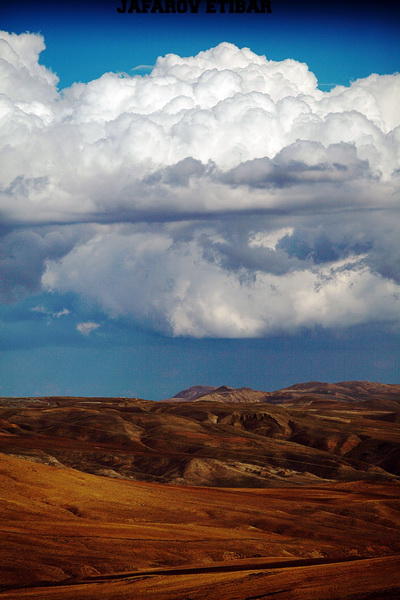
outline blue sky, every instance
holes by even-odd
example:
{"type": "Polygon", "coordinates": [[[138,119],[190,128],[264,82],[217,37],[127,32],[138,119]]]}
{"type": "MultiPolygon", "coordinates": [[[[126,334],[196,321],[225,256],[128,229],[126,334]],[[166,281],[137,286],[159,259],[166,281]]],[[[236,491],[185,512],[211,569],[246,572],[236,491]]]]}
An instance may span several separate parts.
{"type": "Polygon", "coordinates": [[[129,71],[138,64],[152,65],[158,56],[172,52],[181,55],[191,55],[224,41],[229,41],[239,46],[248,46],[257,53],[266,54],[270,59],[281,60],[290,57],[306,62],[324,85],[346,84],[353,79],[375,73],[392,73],[399,69],[400,42],[398,34],[399,22],[399,8],[394,3],[353,0],[349,2],[329,2],[276,0],[272,4],[273,13],[269,15],[138,15],[118,14],[114,7],[121,6],[118,0],[55,2],[23,0],[17,3],[4,3],[0,11],[4,29],[20,33],[25,31],[40,32],[45,36],[47,45],[41,61],[52,68],[60,77],[62,87],[77,81],[89,81],[108,71],[129,71]]]}
{"type": "MultiPolygon", "coordinates": [[[[257,210],[244,216],[234,208],[232,215],[222,208],[218,218],[208,214],[201,218],[201,225],[186,224],[178,237],[167,225],[149,225],[151,218],[134,233],[140,242],[148,233],[155,244],[164,244],[167,235],[176,235],[173,242],[179,250],[191,235],[208,240],[202,248],[207,261],[204,278],[209,264],[217,264],[224,269],[224,286],[230,273],[240,273],[241,282],[259,271],[270,273],[266,265],[271,247],[274,253],[273,274],[292,273],[304,261],[308,269],[312,257],[314,272],[318,265],[358,255],[376,277],[364,286],[377,286],[386,278],[384,292],[377,291],[364,319],[356,318],[351,304],[340,326],[340,317],[307,325],[307,320],[286,328],[287,314],[279,327],[250,328],[244,335],[227,335],[228,330],[217,323],[199,325],[201,332],[193,335],[182,325],[171,330],[161,322],[168,308],[153,307],[150,314],[144,309],[146,299],[131,311],[127,299],[130,294],[148,294],[150,298],[158,288],[154,282],[147,290],[143,276],[111,300],[109,290],[124,284],[124,271],[116,278],[103,269],[107,255],[98,253],[102,264],[94,267],[99,279],[110,277],[105,291],[91,271],[82,271],[94,293],[82,293],[82,284],[74,279],[75,260],[97,265],[86,244],[86,221],[59,226],[46,216],[26,219],[7,216],[2,234],[12,262],[5,261],[5,279],[12,284],[13,293],[5,293],[0,308],[0,395],[75,395],[136,396],[159,400],[194,384],[245,386],[271,390],[300,381],[365,379],[399,383],[399,325],[391,304],[379,305],[379,293],[394,295],[396,247],[392,221],[398,214],[392,204],[386,204],[378,234],[372,233],[374,218],[370,199],[360,214],[348,199],[348,216],[341,222],[335,211],[312,222],[312,204],[300,214],[299,209],[286,207],[273,213],[280,236],[274,247],[259,243],[256,233],[251,248],[243,248],[242,225],[256,232],[257,210]],[[60,271],[51,272],[51,282],[42,288],[37,282],[47,260],[56,261],[68,256],[60,271]],[[47,254],[41,241],[47,234],[63,238],[47,254]],[[82,235],[82,254],[72,240],[82,235]],[[391,245],[383,246],[382,240],[388,231],[391,245]],[[31,258],[43,252],[41,266],[31,258]],[[22,264],[13,265],[14,256],[21,256],[22,264]],[[391,316],[386,321],[381,315],[386,309],[391,316]],[[96,288],[100,289],[101,301],[97,301],[96,288]],[[38,277],[28,277],[36,268],[38,277]],[[210,235],[207,218],[214,228],[210,235]],[[346,235],[336,233],[348,227],[346,235]],[[320,231],[313,239],[311,231],[320,231]]],[[[18,2],[0,9],[1,29],[17,33],[41,33],[47,43],[39,61],[59,76],[59,90],[77,82],[90,82],[108,71],[146,75],[159,56],[170,53],[188,57],[226,41],[278,62],[290,58],[306,63],[318,79],[320,89],[326,91],[376,72],[381,75],[398,72],[400,63],[399,14],[386,3],[333,3],[322,8],[320,3],[272,0],[273,15],[117,15],[115,1],[104,2],[18,2]]],[[[109,228],[119,221],[118,210],[127,229],[132,220],[119,205],[112,206],[109,228]]],[[[223,178],[240,176],[215,158],[218,169],[210,185],[223,178]]],[[[349,171],[366,169],[362,153],[357,159],[343,158],[349,171]]],[[[150,280],[156,271],[157,264],[147,257],[142,262],[150,280]]],[[[127,233],[123,232],[110,241],[110,258],[127,233]]],[[[252,318],[252,309],[245,308],[241,305],[243,319],[252,318]]],[[[174,169],[172,178],[181,177],[181,170],[174,169]]],[[[103,213],[96,222],[105,224],[103,213]]],[[[188,255],[188,248],[176,260],[188,255]]],[[[347,188],[343,197],[350,198],[347,188]]]]}

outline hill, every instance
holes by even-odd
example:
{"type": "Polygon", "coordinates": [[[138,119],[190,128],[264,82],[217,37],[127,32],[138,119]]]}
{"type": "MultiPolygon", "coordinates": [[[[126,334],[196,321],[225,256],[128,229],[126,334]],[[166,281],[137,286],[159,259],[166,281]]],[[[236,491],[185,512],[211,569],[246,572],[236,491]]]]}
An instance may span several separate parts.
{"type": "Polygon", "coordinates": [[[399,485],[387,483],[349,483],[297,488],[239,490],[174,486],[112,479],[88,474],[64,467],[54,467],[0,454],[2,542],[0,548],[0,600],[34,599],[39,600],[136,600],[140,599],[245,600],[276,595],[283,600],[299,598],[304,600],[398,598],[400,579],[398,556],[400,549],[400,512],[399,485]]]}
{"type": "Polygon", "coordinates": [[[180,393],[179,397],[159,402],[122,398],[44,398],[6,399],[0,400],[0,451],[44,463],[71,467],[85,472],[118,478],[165,483],[229,487],[263,487],[312,484],[339,481],[393,481],[400,477],[400,386],[362,382],[348,382],[333,384],[310,382],[271,392],[256,391],[248,388],[233,389],[225,386],[217,388],[195,387],[180,393]]]}

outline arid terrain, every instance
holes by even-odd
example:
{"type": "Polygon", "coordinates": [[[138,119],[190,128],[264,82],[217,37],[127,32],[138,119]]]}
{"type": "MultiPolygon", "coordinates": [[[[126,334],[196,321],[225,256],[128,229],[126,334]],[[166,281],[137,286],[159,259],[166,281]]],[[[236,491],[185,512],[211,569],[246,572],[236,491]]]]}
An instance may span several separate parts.
{"type": "Polygon", "coordinates": [[[400,598],[400,386],[360,382],[329,384],[310,382],[273,392],[197,386],[161,402],[124,398],[0,398],[0,467],[1,491],[0,600],[31,598],[46,600],[66,599],[255,600],[267,598],[315,600],[392,600],[400,598]]]}

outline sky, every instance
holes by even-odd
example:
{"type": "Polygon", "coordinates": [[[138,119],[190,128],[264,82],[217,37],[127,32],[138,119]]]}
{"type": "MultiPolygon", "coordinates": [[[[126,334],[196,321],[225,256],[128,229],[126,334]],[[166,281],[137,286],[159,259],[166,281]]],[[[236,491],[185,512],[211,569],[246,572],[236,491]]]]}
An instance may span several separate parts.
{"type": "Polygon", "coordinates": [[[226,385],[271,390],[303,381],[370,380],[399,384],[400,311],[399,187],[400,143],[399,9],[386,2],[315,3],[272,0],[272,14],[117,14],[118,2],[30,2],[26,0],[0,8],[0,313],[0,396],[76,395],[166,398],[191,385],[226,385]]]}

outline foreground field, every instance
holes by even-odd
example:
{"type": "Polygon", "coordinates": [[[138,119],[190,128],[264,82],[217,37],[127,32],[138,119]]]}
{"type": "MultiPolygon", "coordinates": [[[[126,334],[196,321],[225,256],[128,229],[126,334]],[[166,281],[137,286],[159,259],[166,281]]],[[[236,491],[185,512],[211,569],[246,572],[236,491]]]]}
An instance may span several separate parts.
{"type": "Polygon", "coordinates": [[[266,598],[317,600],[396,599],[400,597],[400,486],[395,482],[353,482],[273,489],[223,489],[181,486],[107,478],[60,466],[50,466],[3,454],[0,458],[1,496],[1,600],[32,598],[44,600],[68,599],[119,600],[254,600],[266,598]]]}

